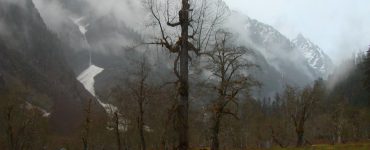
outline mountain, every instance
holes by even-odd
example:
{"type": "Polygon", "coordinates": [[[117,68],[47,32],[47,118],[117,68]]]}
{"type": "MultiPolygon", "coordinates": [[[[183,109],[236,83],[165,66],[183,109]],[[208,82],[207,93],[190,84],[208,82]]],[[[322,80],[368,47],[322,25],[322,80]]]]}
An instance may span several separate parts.
{"type": "MultiPolygon", "coordinates": [[[[32,1],[18,0],[0,0],[0,28],[2,28],[0,34],[0,73],[5,83],[6,88],[10,88],[15,82],[20,83],[32,91],[27,94],[25,101],[29,103],[45,110],[51,113],[50,120],[52,125],[52,129],[59,133],[70,133],[77,129],[81,123],[84,115],[84,109],[89,99],[95,99],[77,80],[74,73],[66,61],[64,53],[69,46],[64,44],[56,35],[48,29],[32,1]],[[41,99],[40,96],[45,97],[41,99]]],[[[94,113],[100,114],[104,114],[103,109],[98,105],[94,105],[94,113]]]]}
{"type": "Polygon", "coordinates": [[[232,11],[230,16],[225,26],[239,38],[238,42],[242,45],[249,47],[254,50],[257,54],[254,59],[256,64],[260,66],[262,71],[253,73],[254,76],[262,82],[264,86],[261,90],[263,94],[267,96],[279,91],[287,84],[301,87],[311,83],[318,78],[325,77],[329,74],[332,66],[332,63],[329,57],[315,44],[306,39],[296,39],[292,41],[277,30],[271,26],[258,21],[236,11],[232,11]]]}
{"type": "MultiPolygon", "coordinates": [[[[94,6],[91,6],[89,1],[82,0],[74,1],[57,1],[63,5],[57,6],[64,11],[61,15],[55,16],[43,10],[54,6],[49,1],[41,0],[34,0],[39,2],[39,8],[48,25],[61,39],[66,44],[72,48],[64,50],[64,54],[75,74],[79,74],[89,67],[90,57],[93,64],[105,69],[100,74],[95,77],[95,89],[98,97],[106,95],[110,88],[117,84],[117,80],[128,76],[127,71],[131,69],[130,61],[134,60],[142,55],[144,51],[132,48],[133,43],[141,42],[146,33],[140,33],[135,31],[131,21],[132,17],[125,15],[118,17],[115,10],[103,12],[105,13],[96,13],[94,6]],[[64,25],[55,27],[51,20],[59,20],[64,25]],[[82,33],[80,29],[84,29],[82,33]]],[[[255,55],[252,59],[261,69],[251,71],[251,74],[263,84],[262,88],[257,90],[256,94],[259,97],[271,96],[280,91],[288,84],[301,87],[311,83],[316,79],[324,76],[323,69],[310,63],[315,61],[308,60],[307,55],[304,51],[309,51],[315,52],[319,50],[304,49],[304,50],[299,45],[282,34],[271,26],[258,21],[235,11],[231,11],[231,15],[228,18],[225,27],[229,28],[238,38],[239,44],[245,46],[254,50],[255,55]]],[[[153,64],[159,64],[156,69],[158,73],[170,72],[172,66],[167,64],[166,61],[173,61],[165,57],[166,55],[163,51],[159,53],[150,51],[145,51],[145,55],[152,60],[153,64]]],[[[328,69],[330,65],[330,58],[323,57],[328,63],[328,69]]],[[[130,3],[130,0],[126,0],[121,3],[130,3]]]]}
{"type": "Polygon", "coordinates": [[[303,36],[302,34],[298,34],[298,36],[294,39],[292,41],[297,48],[301,51],[307,60],[311,67],[320,72],[321,76],[325,77],[326,78],[331,72],[332,74],[334,64],[333,63],[329,56],[325,54],[321,48],[312,42],[308,39],[303,36]]]}

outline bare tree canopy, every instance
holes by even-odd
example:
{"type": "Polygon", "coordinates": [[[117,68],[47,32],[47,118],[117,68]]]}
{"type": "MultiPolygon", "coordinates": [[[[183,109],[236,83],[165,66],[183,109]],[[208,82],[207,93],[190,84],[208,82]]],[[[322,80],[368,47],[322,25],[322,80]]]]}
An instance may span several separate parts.
{"type": "Polygon", "coordinates": [[[304,135],[305,129],[305,125],[308,119],[310,119],[312,116],[313,111],[315,110],[319,102],[323,99],[324,95],[324,89],[323,85],[322,80],[317,80],[313,86],[314,87],[308,86],[301,91],[296,88],[289,86],[288,85],[283,95],[282,99],[283,98],[286,104],[286,108],[288,115],[289,115],[294,126],[297,137],[297,141],[296,146],[299,147],[303,146],[305,142],[304,135]]]}
{"type": "Polygon", "coordinates": [[[212,135],[211,140],[211,150],[219,150],[219,138],[220,126],[223,116],[230,115],[239,120],[238,114],[238,110],[239,104],[238,100],[240,95],[249,96],[250,88],[259,84],[249,75],[246,73],[253,67],[258,67],[246,59],[252,52],[244,47],[237,46],[233,40],[232,34],[224,30],[218,30],[214,35],[214,39],[215,43],[212,50],[204,53],[208,57],[209,61],[207,68],[212,72],[211,83],[209,84],[217,83],[213,88],[218,92],[216,100],[212,101],[211,107],[212,119],[212,125],[211,129],[212,135]]]}
{"type": "Polygon", "coordinates": [[[171,53],[176,53],[176,58],[174,62],[174,73],[178,79],[177,84],[177,89],[178,97],[176,109],[177,119],[177,124],[176,129],[178,132],[178,139],[179,141],[178,150],[187,150],[189,147],[188,122],[189,100],[189,62],[190,56],[189,51],[192,51],[199,56],[201,49],[206,49],[210,37],[215,27],[222,19],[223,11],[221,4],[222,1],[218,1],[214,18],[208,16],[209,10],[208,8],[209,4],[207,0],[197,1],[182,0],[181,4],[168,0],[163,3],[163,1],[147,0],[147,6],[153,17],[156,25],[157,25],[160,31],[160,36],[153,42],[148,44],[156,44],[166,48],[171,53]],[[167,32],[171,29],[166,28],[169,27],[175,32],[167,32]],[[195,3],[200,3],[200,5],[196,5],[195,3]],[[213,19],[209,22],[209,18],[213,19]]]}

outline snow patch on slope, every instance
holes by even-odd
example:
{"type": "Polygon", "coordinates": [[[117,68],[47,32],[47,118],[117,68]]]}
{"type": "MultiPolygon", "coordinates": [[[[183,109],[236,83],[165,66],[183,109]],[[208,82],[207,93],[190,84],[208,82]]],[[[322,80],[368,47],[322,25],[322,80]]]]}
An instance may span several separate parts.
{"type": "Polygon", "coordinates": [[[85,70],[77,77],[78,81],[80,81],[88,92],[92,94],[97,100],[102,107],[103,105],[103,107],[110,116],[114,115],[114,111],[115,112],[119,109],[115,106],[110,104],[103,103],[100,99],[96,97],[95,89],[94,84],[95,86],[95,76],[96,76],[101,73],[104,69],[94,65],[91,65],[85,70]]]}
{"type": "Polygon", "coordinates": [[[96,66],[94,65],[90,65],[87,69],[82,72],[77,78],[85,87],[93,96],[96,96],[95,91],[94,85],[95,83],[94,77],[101,73],[104,69],[96,66]]]}
{"type": "MultiPolygon", "coordinates": [[[[95,86],[95,80],[94,78],[103,71],[104,71],[104,69],[92,64],[91,59],[91,51],[90,53],[90,66],[86,69],[77,77],[78,81],[80,81],[88,92],[92,94],[97,100],[102,107],[103,105],[103,107],[108,114],[109,116],[113,116],[115,112],[119,111],[117,110],[119,109],[115,106],[110,104],[103,103],[96,95],[95,90],[94,84],[95,86]]],[[[81,17],[76,19],[71,18],[76,25],[78,26],[80,31],[87,43],[89,45],[86,39],[85,33],[88,31],[87,28],[89,25],[88,23],[83,24],[84,18],[85,17],[81,17]]]]}
{"type": "Polygon", "coordinates": [[[42,117],[47,118],[49,117],[51,113],[40,107],[35,106],[28,102],[26,102],[25,106],[27,110],[31,110],[35,109],[41,112],[42,113],[42,117]]]}
{"type": "MultiPolygon", "coordinates": [[[[82,72],[77,78],[84,86],[86,90],[92,94],[95,97],[99,104],[103,107],[110,117],[114,117],[115,113],[118,112],[118,108],[115,106],[110,104],[104,103],[96,96],[95,89],[94,84],[95,86],[95,80],[94,78],[104,70],[104,69],[94,65],[90,65],[87,69],[82,72]]],[[[119,125],[118,129],[121,131],[127,131],[128,127],[129,121],[123,117],[124,116],[119,113],[117,113],[119,120],[119,125]]],[[[113,130],[112,126],[114,126],[114,124],[113,122],[109,122],[108,124],[108,128],[109,130],[113,130]]]]}
{"type": "Polygon", "coordinates": [[[302,52],[303,56],[304,56],[311,67],[317,70],[321,73],[321,75],[325,77],[326,76],[331,73],[331,71],[333,64],[331,60],[323,51],[320,47],[314,44],[314,43],[307,39],[301,34],[300,34],[293,40],[292,41],[297,48],[302,52]]]}
{"type": "Polygon", "coordinates": [[[80,31],[84,36],[88,30],[87,31],[87,26],[88,28],[89,24],[83,24],[84,17],[79,17],[81,18],[73,19],[72,19],[75,24],[77,25],[80,31]]]}

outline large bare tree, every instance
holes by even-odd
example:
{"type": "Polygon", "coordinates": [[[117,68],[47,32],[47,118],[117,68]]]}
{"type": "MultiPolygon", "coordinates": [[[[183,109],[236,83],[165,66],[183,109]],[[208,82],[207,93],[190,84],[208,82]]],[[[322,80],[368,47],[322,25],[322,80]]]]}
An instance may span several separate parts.
{"type": "Polygon", "coordinates": [[[302,90],[289,86],[288,85],[282,97],[286,104],[285,104],[287,112],[290,117],[295,129],[297,141],[296,139],[296,146],[299,147],[303,146],[305,143],[304,132],[305,134],[305,125],[308,119],[310,119],[313,115],[313,111],[315,110],[318,103],[323,97],[324,96],[324,92],[322,80],[319,80],[315,82],[315,83],[312,87],[308,86],[302,90]]]}
{"type": "Polygon", "coordinates": [[[192,51],[199,55],[201,50],[207,47],[210,35],[215,27],[222,19],[223,13],[222,4],[220,0],[216,0],[217,4],[215,8],[208,8],[209,4],[206,0],[180,0],[180,4],[169,0],[158,1],[154,0],[147,0],[148,7],[154,19],[155,23],[160,31],[160,35],[156,41],[149,43],[160,45],[165,48],[170,52],[176,54],[176,58],[174,62],[174,67],[173,71],[177,78],[176,84],[178,97],[177,99],[176,112],[177,123],[176,127],[178,134],[178,138],[179,144],[177,148],[180,150],[187,150],[189,147],[188,122],[189,100],[189,64],[190,56],[189,52],[192,51]],[[207,11],[212,9],[212,13],[207,11]],[[174,28],[169,30],[167,27],[174,28]],[[170,30],[176,31],[171,33],[170,30]]]}
{"type": "Polygon", "coordinates": [[[211,144],[211,150],[219,150],[219,138],[220,126],[222,119],[225,115],[230,115],[238,119],[237,110],[238,112],[238,97],[242,94],[248,95],[249,91],[252,86],[257,85],[257,83],[251,76],[246,73],[251,67],[256,67],[256,65],[248,61],[246,58],[248,55],[253,53],[245,47],[237,46],[235,44],[232,40],[232,35],[224,30],[218,30],[215,35],[215,45],[212,51],[206,53],[209,58],[210,65],[207,67],[211,70],[213,79],[215,79],[210,81],[218,84],[214,87],[218,94],[217,99],[212,102],[211,113],[212,111],[211,144]]]}

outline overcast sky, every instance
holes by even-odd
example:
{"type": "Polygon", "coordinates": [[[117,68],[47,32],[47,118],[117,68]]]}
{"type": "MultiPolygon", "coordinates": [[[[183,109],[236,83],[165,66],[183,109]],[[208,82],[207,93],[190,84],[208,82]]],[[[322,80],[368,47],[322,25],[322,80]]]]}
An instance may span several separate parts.
{"type": "Polygon", "coordinates": [[[343,59],[352,55],[352,53],[361,49],[367,49],[368,45],[370,45],[370,0],[223,0],[229,5],[231,9],[244,13],[250,17],[273,26],[290,39],[295,38],[298,33],[302,33],[306,37],[320,46],[333,60],[337,64],[343,59]]]}

